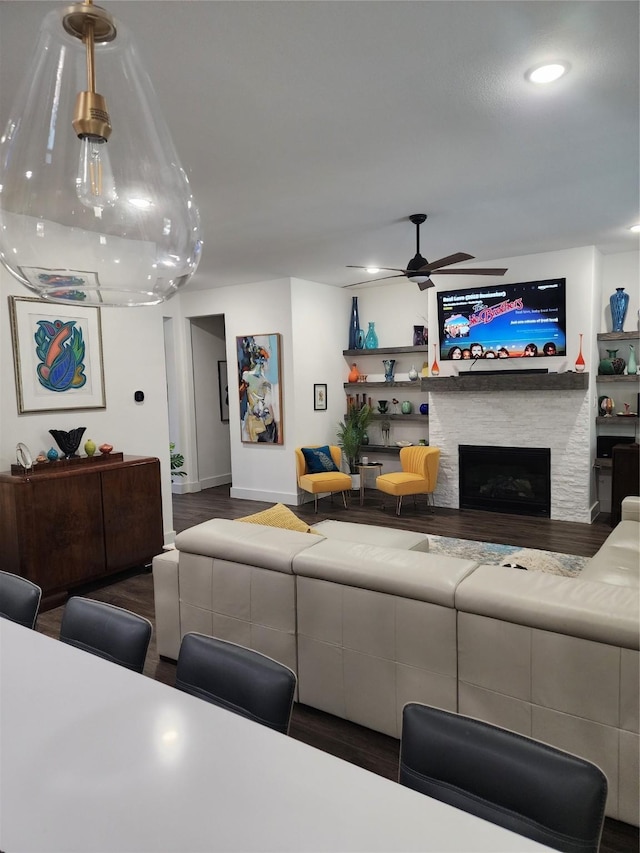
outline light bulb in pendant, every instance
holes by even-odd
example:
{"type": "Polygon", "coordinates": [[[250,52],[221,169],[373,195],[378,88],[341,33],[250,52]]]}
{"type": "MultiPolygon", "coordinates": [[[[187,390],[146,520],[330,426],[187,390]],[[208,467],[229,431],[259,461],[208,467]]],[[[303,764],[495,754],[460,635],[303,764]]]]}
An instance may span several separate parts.
{"type": "Polygon", "coordinates": [[[80,152],[76,182],[76,192],[79,199],[85,206],[101,211],[107,206],[113,206],[117,200],[117,193],[109,156],[107,142],[101,138],[88,136],[80,139],[80,152]]]}

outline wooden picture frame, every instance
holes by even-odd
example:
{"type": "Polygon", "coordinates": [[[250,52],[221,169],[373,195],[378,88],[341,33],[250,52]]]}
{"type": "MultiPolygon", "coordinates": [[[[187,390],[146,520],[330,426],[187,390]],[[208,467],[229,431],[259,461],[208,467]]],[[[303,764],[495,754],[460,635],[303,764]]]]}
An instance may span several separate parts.
{"type": "Polygon", "coordinates": [[[283,445],[282,379],[281,334],[277,333],[237,336],[236,343],[241,437],[242,443],[283,445]]]}
{"type": "Polygon", "coordinates": [[[228,381],[227,360],[218,360],[218,376],[219,394],[220,418],[223,423],[229,423],[229,404],[228,381]]]}
{"type": "Polygon", "coordinates": [[[9,303],[18,413],[48,412],[106,408],[100,309],[70,301],[68,305],[52,303],[35,298],[9,296],[9,303]]]}
{"type": "Polygon", "coordinates": [[[323,383],[316,383],[314,386],[314,411],[327,411],[327,384],[323,383]]]}

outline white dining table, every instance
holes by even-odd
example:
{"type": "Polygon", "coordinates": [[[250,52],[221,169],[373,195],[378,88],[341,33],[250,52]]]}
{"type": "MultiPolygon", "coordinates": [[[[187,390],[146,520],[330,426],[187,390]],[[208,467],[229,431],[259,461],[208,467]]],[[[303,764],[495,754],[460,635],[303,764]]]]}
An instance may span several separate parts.
{"type": "Polygon", "coordinates": [[[163,684],[0,618],[0,850],[8,853],[114,853],[229,851],[421,851],[533,851],[547,848],[163,684]]]}

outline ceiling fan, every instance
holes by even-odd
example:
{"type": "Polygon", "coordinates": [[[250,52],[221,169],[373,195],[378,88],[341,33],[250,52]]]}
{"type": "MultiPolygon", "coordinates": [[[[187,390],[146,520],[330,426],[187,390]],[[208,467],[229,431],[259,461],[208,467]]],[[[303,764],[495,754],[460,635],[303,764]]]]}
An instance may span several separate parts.
{"type": "MultiPolygon", "coordinates": [[[[392,268],[382,268],[380,269],[398,274],[380,278],[357,282],[346,286],[351,287],[360,284],[406,276],[409,280],[418,284],[421,291],[434,286],[430,278],[431,274],[466,275],[492,275],[497,276],[506,274],[507,268],[441,269],[444,267],[464,261],[471,260],[473,256],[461,252],[450,255],[429,263],[420,253],[420,225],[426,221],[428,214],[414,214],[407,217],[416,227],[416,254],[409,262],[406,269],[392,268]]],[[[365,270],[370,268],[363,266],[348,265],[348,268],[360,269],[365,270]]]]}

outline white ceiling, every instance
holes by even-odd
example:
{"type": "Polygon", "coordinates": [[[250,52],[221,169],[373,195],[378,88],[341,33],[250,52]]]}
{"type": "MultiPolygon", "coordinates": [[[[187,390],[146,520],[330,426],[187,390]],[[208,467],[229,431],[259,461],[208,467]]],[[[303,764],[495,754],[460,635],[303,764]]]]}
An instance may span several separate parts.
{"type": "MultiPolygon", "coordinates": [[[[609,253],[636,250],[639,240],[626,229],[639,219],[639,3],[630,1],[468,0],[348,0],[225,0],[104,0],[104,5],[133,30],[200,207],[205,251],[191,288],[212,287],[290,276],[342,286],[367,277],[346,268],[347,263],[403,267],[415,253],[415,228],[405,218],[414,211],[430,216],[422,228],[421,251],[430,260],[462,250],[482,261],[592,244],[609,253]],[[552,58],[570,61],[572,72],[556,84],[542,89],[525,82],[524,71],[552,58]]],[[[0,1],[0,127],[6,123],[17,84],[28,67],[39,23],[52,3],[27,0],[0,1]]]]}

